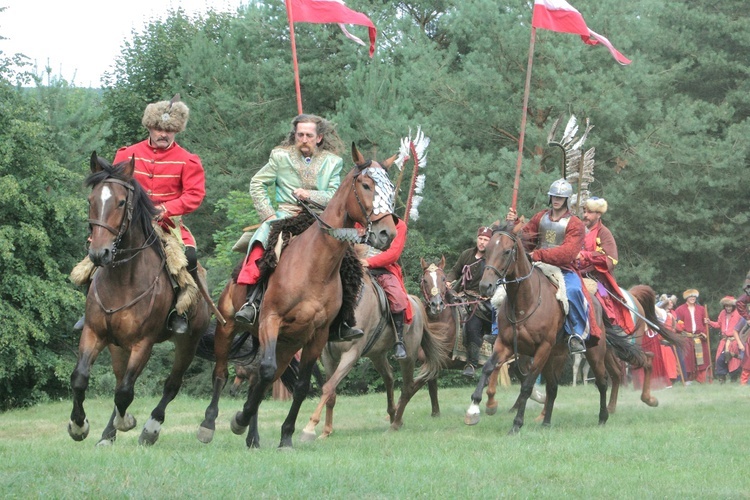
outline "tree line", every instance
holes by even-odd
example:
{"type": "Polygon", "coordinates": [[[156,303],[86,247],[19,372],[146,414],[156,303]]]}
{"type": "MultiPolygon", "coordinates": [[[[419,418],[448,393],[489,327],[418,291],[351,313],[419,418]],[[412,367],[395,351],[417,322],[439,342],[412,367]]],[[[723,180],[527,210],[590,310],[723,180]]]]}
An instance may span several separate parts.
{"type": "MultiPolygon", "coordinates": [[[[186,131],[176,136],[179,143],[202,158],[207,178],[207,197],[201,208],[185,220],[197,237],[201,262],[208,268],[211,287],[217,294],[242,256],[230,250],[244,227],[259,222],[247,193],[248,182],[285,135],[296,110],[288,24],[283,2],[254,0],[233,13],[206,12],[193,17],[178,8],[132,32],[99,89],[86,89],[34,68],[21,55],[0,53],[0,311],[0,407],[8,408],[66,394],[78,337],[71,327],[83,309],[84,296],[67,281],[68,272],[85,253],[87,206],[83,183],[91,150],[112,159],[117,148],[142,140],[147,135],[140,122],[145,104],[180,94],[192,111],[186,131]]],[[[553,120],[572,113],[594,125],[586,146],[597,148],[593,194],[607,198],[610,209],[603,219],[616,237],[621,257],[616,274],[622,287],[645,282],[660,292],[679,294],[687,288],[697,288],[715,316],[720,296],[737,293],[748,264],[746,189],[742,182],[750,154],[747,14],[740,1],[580,1],[575,4],[592,28],[605,35],[634,62],[625,68],[614,63],[606,49],[586,45],[576,36],[538,30],[518,198],[519,213],[529,216],[546,206],[548,185],[560,176],[560,153],[545,142],[553,120]]],[[[420,127],[431,138],[420,219],[411,222],[403,261],[409,289],[416,293],[420,258],[453,262],[460,252],[473,244],[476,228],[504,217],[512,197],[530,32],[531,3],[479,0],[348,1],[349,7],[368,14],[378,28],[376,56],[342,36],[337,25],[295,25],[304,110],[335,121],[341,138],[380,159],[396,154],[401,138],[420,127]]],[[[398,208],[403,212],[407,190],[401,190],[398,208]]]]}

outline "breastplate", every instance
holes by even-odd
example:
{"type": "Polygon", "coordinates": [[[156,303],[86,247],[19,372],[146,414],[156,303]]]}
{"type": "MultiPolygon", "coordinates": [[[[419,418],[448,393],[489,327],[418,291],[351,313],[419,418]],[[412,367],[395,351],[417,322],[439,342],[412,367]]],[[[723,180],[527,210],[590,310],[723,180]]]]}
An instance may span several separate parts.
{"type": "Polygon", "coordinates": [[[541,249],[554,248],[560,246],[563,242],[567,225],[570,219],[570,216],[564,217],[557,221],[552,221],[549,216],[549,211],[542,216],[539,225],[539,243],[538,247],[541,249]]]}

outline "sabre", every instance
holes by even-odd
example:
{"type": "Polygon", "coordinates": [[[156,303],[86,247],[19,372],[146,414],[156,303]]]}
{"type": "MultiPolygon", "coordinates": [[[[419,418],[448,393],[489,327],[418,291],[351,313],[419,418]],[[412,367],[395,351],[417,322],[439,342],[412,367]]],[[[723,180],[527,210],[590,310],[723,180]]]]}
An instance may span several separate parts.
{"type": "MultiPolygon", "coordinates": [[[[655,324],[646,318],[640,313],[626,302],[610,292],[608,292],[609,296],[611,297],[621,304],[629,310],[636,316],[644,321],[648,325],[653,329],[657,331],[661,330],[661,327],[655,324]]],[[[599,281],[592,278],[590,278],[598,284],[602,284],[599,281]]]]}

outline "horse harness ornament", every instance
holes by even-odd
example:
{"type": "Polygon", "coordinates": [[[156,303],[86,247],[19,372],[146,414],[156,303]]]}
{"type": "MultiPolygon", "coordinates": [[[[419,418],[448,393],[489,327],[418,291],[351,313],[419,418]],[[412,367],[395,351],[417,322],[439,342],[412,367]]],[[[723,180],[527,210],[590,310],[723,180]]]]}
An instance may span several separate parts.
{"type": "Polygon", "coordinates": [[[321,205],[310,200],[298,200],[301,205],[315,218],[320,228],[334,238],[340,241],[355,243],[366,243],[369,235],[372,231],[372,222],[370,218],[373,215],[390,214],[394,213],[394,196],[395,188],[389,178],[386,169],[369,166],[373,162],[369,160],[363,164],[354,166],[360,171],[352,178],[352,189],[360,209],[367,223],[366,232],[361,237],[356,228],[334,228],[324,221],[311,208],[322,209],[326,208],[321,205]],[[363,174],[371,178],[375,183],[375,192],[372,211],[368,213],[361,200],[356,187],[357,178],[363,174]]]}

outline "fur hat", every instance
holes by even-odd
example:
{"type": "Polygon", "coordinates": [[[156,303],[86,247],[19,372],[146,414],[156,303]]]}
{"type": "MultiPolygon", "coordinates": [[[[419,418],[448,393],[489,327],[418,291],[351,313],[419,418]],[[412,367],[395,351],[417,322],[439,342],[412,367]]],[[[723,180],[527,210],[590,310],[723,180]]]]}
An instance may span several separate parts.
{"type": "Polygon", "coordinates": [[[732,296],[725,296],[725,297],[721,299],[720,303],[722,307],[729,305],[730,306],[734,307],[736,304],[736,299],[732,296]]]}
{"type": "Polygon", "coordinates": [[[593,197],[589,197],[584,203],[584,208],[591,212],[596,212],[602,214],[606,213],[608,206],[607,201],[603,198],[593,197]]]}
{"type": "Polygon", "coordinates": [[[699,296],[699,291],[696,289],[687,289],[683,294],[683,299],[687,300],[690,297],[694,297],[698,298],[699,296]]]}
{"type": "Polygon", "coordinates": [[[493,232],[491,228],[487,226],[484,226],[479,228],[477,233],[477,237],[482,236],[484,236],[491,239],[493,232]]]}
{"type": "Polygon", "coordinates": [[[157,129],[169,132],[181,132],[185,129],[189,114],[189,110],[187,106],[179,100],[181,95],[177,94],[169,101],[161,101],[149,104],[146,108],[142,120],[142,125],[148,129],[157,129]]]}

